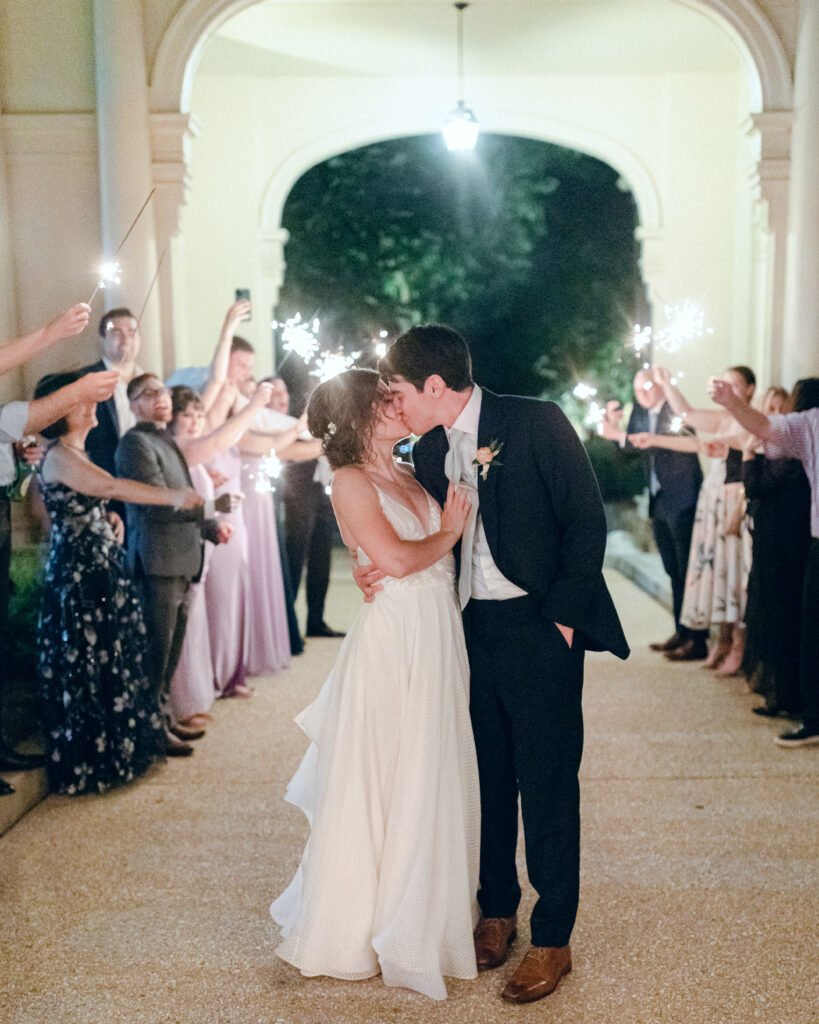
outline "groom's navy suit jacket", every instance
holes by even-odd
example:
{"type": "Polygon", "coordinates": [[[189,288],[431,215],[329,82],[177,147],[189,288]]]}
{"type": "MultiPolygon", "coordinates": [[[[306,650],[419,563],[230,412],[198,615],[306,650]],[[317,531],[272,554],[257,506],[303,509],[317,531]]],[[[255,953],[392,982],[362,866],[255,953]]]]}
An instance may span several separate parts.
{"type": "MultiPolygon", "coordinates": [[[[514,396],[499,396],[483,389],[477,446],[502,445],[484,480],[479,472],[478,490],[480,512],[492,557],[502,575],[540,601],[544,619],[574,628],[586,650],[609,650],[622,659],[628,656],[629,648],[602,573],[606,536],[606,520],[597,483],[582,444],[564,414],[555,403],[514,396]]],[[[449,445],[443,427],[437,427],[420,439],[412,451],[418,480],[443,506],[448,484],[443,467],[449,445]]]]}

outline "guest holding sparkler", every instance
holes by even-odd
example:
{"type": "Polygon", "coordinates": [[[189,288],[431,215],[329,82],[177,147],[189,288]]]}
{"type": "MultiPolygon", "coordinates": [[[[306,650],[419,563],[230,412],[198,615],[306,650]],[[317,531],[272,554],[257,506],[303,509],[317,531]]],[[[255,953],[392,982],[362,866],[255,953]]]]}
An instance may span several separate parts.
{"type": "MultiPolygon", "coordinates": [[[[749,513],[752,524],[753,554],[746,613],[747,643],[742,667],[752,688],[763,695],[765,703],[753,711],[765,717],[799,717],[800,704],[799,675],[802,590],[805,566],[810,545],[810,487],[800,461],[793,459],[767,460],[761,452],[758,439],[751,435],[743,451],[743,481],[749,503],[749,513]]],[[[769,388],[760,407],[767,417],[785,411],[801,411],[819,403],[819,388],[812,397],[804,382],[799,382],[791,398],[783,388],[769,388]]]]}
{"type": "MultiPolygon", "coordinates": [[[[630,436],[629,440],[638,448],[662,447],[678,451],[704,451],[713,460],[698,499],[680,620],[688,629],[708,630],[713,625],[719,626],[719,636],[708,654],[705,666],[724,676],[740,672],[745,642],[744,617],[750,557],[746,535],[728,530],[745,499],[741,479],[742,428],[728,413],[711,409],[694,409],[672,381],[670,370],[656,366],[653,378],[663,389],[666,400],[683,425],[714,436],[714,440],[703,444],[694,436],[671,436],[645,432],[630,436]]],[[[747,366],[734,366],[725,371],[723,379],[745,403],[751,400],[755,387],[755,376],[747,366]]],[[[665,657],[673,661],[698,660],[706,652],[680,648],[666,652],[665,657]]]]}
{"type": "MultiPolygon", "coordinates": [[[[194,509],[203,503],[193,490],[183,485],[172,489],[112,476],[89,460],[83,444],[96,423],[97,399],[104,401],[104,393],[73,407],[57,422],[42,429],[43,435],[54,440],[40,468],[44,500],[52,521],[50,554],[46,570],[39,629],[41,698],[49,780],[53,790],[71,795],[87,792],[100,792],[135,779],[147,769],[164,745],[156,688],[150,684],[145,629],[140,601],[121,546],[123,525],[118,515],[107,510],[107,499],[114,498],[143,507],[166,507],[168,512],[194,509]]],[[[58,374],[42,379],[35,392],[35,400],[50,396],[77,381],[76,374],[58,374]]],[[[80,377],[80,383],[93,380],[99,374],[80,377]]]]}
{"type": "MultiPolygon", "coordinates": [[[[695,451],[679,451],[657,446],[647,448],[650,499],[649,512],[655,539],[665,570],[671,580],[675,631],[667,640],[650,644],[651,649],[660,652],[679,651],[691,657],[705,658],[708,630],[688,628],[680,621],[697,500],[703,478],[698,456],[695,451]]],[[[655,381],[653,369],[641,368],[634,377],[635,403],[625,431],[621,427],[622,411],[617,403],[608,403],[599,431],[603,437],[617,442],[624,448],[633,447],[627,437],[643,431],[662,435],[677,434],[673,411],[665,398],[664,389],[655,381]]],[[[693,432],[685,427],[684,435],[691,436],[693,432]]]]}
{"type": "Polygon", "coordinates": [[[819,378],[807,378],[797,382],[793,392],[804,390],[809,397],[803,409],[769,417],[757,410],[722,381],[712,378],[709,384],[709,391],[714,401],[721,405],[747,430],[762,440],[764,453],[767,459],[797,458],[801,462],[809,481],[811,490],[811,543],[807,559],[803,586],[800,667],[800,688],[802,704],[802,727],[778,736],[774,742],[785,748],[819,745],[819,631],[816,627],[819,613],[819,378]]]}

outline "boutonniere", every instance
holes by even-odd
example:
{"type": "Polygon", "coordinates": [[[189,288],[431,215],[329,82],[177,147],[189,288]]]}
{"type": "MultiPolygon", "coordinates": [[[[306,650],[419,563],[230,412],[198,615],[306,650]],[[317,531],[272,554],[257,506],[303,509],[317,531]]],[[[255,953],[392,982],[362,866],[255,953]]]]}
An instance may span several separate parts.
{"type": "MultiPolygon", "coordinates": [[[[491,465],[495,462],[497,455],[501,452],[504,442],[493,439],[488,446],[478,448],[472,464],[480,467],[479,471],[482,479],[486,480],[491,465]]],[[[496,465],[503,465],[499,460],[496,465]]]]}

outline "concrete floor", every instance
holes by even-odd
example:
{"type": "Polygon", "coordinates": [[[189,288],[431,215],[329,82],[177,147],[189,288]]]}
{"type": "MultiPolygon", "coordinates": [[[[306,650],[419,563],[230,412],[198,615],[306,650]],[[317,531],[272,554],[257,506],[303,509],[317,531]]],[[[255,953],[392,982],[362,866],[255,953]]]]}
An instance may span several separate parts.
{"type": "MultiPolygon", "coordinates": [[[[741,679],[717,680],[696,666],[670,665],[645,646],[670,632],[667,612],[622,577],[610,573],[611,586],[635,653],[626,664],[597,654],[589,657],[585,699],[587,734],[582,776],[584,834],[580,914],[573,940],[574,970],[552,997],[529,1007],[509,1007],[497,995],[513,963],[470,982],[449,982],[450,998],[440,1005],[411,992],[386,989],[378,979],[356,983],[304,978],[274,955],[278,932],[268,915],[269,902],[291,878],[307,832],[302,814],[282,801],[282,792],[305,746],[291,719],[313,697],[336,653],[339,641],[314,641],[288,672],[259,682],[255,699],[220,702],[214,723],[192,759],[164,764],[131,788],[100,797],[46,798],[0,839],[0,1020],[5,1024],[349,1024],[353,1022],[463,1024],[518,1020],[576,1024],[778,1024],[817,1021],[817,823],[819,816],[818,749],[782,751],[771,742],[782,722],[766,722],[749,713],[756,702],[741,679]]],[[[338,581],[332,586],[328,620],[340,628],[350,623],[359,602],[351,583],[338,581]]],[[[525,926],[514,951],[516,961],[529,937],[525,926]]]]}

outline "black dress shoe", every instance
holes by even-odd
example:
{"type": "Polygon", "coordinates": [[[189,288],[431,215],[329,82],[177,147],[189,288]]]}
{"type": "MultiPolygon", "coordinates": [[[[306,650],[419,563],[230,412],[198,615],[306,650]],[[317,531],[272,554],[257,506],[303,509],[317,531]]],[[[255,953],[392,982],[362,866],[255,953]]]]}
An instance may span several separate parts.
{"type": "Polygon", "coordinates": [[[707,645],[703,642],[698,642],[689,638],[680,646],[672,650],[665,652],[665,658],[670,661],[686,661],[705,660],[708,654],[707,645]]]}
{"type": "Polygon", "coordinates": [[[43,755],[39,754],[28,754],[20,753],[7,746],[0,746],[0,771],[21,771],[30,770],[42,767],[45,763],[45,759],[43,755]]]}
{"type": "Polygon", "coordinates": [[[203,727],[198,727],[184,726],[178,723],[173,723],[168,726],[169,731],[176,737],[181,740],[188,741],[194,741],[204,736],[206,731],[203,727]]]}
{"type": "Polygon", "coordinates": [[[0,797],[13,794],[15,791],[13,787],[8,783],[4,780],[0,779],[0,797]]]}
{"type": "Polygon", "coordinates": [[[189,744],[178,738],[170,731],[166,729],[161,748],[166,757],[186,757],[191,756],[194,752],[194,748],[189,744]]]}
{"type": "Polygon", "coordinates": [[[676,632],[665,641],[650,643],[649,647],[652,651],[659,652],[665,652],[673,650],[681,646],[685,642],[685,638],[676,632]]]}
{"type": "Polygon", "coordinates": [[[323,621],[317,628],[308,628],[305,635],[308,637],[340,638],[346,636],[345,632],[338,631],[334,630],[325,623],[323,621]]]}

